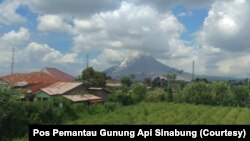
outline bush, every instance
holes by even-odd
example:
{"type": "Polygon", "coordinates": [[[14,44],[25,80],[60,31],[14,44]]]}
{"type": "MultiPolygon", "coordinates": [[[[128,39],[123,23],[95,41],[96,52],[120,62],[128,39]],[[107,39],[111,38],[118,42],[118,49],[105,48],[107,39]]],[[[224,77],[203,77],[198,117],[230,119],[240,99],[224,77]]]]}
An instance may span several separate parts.
{"type": "Polygon", "coordinates": [[[211,90],[210,92],[212,96],[213,105],[222,105],[229,106],[233,105],[233,94],[231,90],[230,85],[224,82],[214,82],[210,84],[211,90]]]}
{"type": "Polygon", "coordinates": [[[234,104],[237,106],[241,106],[245,107],[243,106],[248,106],[247,103],[248,99],[250,98],[249,89],[247,87],[243,86],[239,86],[231,88],[233,89],[234,97],[234,104]]]}
{"type": "Polygon", "coordinates": [[[145,97],[147,91],[147,87],[144,85],[138,84],[136,84],[132,86],[132,92],[131,90],[130,94],[132,97],[134,102],[137,102],[135,103],[142,101],[145,97]]]}
{"type": "Polygon", "coordinates": [[[120,104],[126,106],[126,105],[130,105],[134,104],[134,102],[132,96],[128,94],[126,94],[121,91],[116,91],[112,93],[109,98],[111,102],[119,103],[120,104]]]}
{"type": "Polygon", "coordinates": [[[209,92],[210,90],[210,89],[209,85],[204,82],[199,82],[195,83],[191,83],[189,84],[183,89],[182,94],[183,94],[184,102],[198,104],[211,104],[212,102],[212,97],[209,92]]]}
{"type": "Polygon", "coordinates": [[[166,93],[163,89],[159,88],[155,88],[154,90],[148,92],[146,95],[145,101],[148,102],[159,102],[167,100],[166,99],[166,93]]]}

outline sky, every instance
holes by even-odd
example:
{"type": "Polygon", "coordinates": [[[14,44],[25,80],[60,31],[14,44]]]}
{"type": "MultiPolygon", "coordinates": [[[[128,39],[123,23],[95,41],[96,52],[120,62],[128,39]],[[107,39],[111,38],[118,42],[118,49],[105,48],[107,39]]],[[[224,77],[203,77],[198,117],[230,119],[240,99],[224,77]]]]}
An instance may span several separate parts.
{"type": "Polygon", "coordinates": [[[11,70],[12,51],[15,47],[14,64],[14,73],[25,72],[38,71],[45,67],[55,67],[76,76],[79,75],[86,66],[86,56],[89,55],[89,64],[99,71],[102,71],[112,66],[118,65],[125,60],[130,60],[139,55],[146,54],[152,56],[162,63],[188,72],[192,72],[192,61],[195,60],[195,73],[200,74],[235,77],[242,78],[247,77],[250,72],[250,36],[247,34],[250,33],[250,0],[145,0],[76,0],[72,1],[66,0],[51,0],[47,1],[37,0],[0,0],[0,75],[9,75],[11,70]]]}

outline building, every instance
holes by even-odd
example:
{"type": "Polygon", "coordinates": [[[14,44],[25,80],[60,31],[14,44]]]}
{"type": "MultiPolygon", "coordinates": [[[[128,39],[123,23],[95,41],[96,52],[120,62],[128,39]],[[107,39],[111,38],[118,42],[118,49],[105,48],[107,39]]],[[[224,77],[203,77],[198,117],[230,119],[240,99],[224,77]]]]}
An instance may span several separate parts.
{"type": "Polygon", "coordinates": [[[47,83],[51,83],[60,82],[60,79],[59,79],[55,77],[53,77],[45,73],[39,72],[33,72],[29,73],[18,73],[14,74],[1,77],[0,76],[0,80],[4,82],[14,86],[18,85],[18,83],[25,83],[25,82],[29,84],[47,83]]]}
{"type": "Polygon", "coordinates": [[[108,99],[110,92],[104,88],[96,87],[90,87],[89,89],[88,87],[88,92],[97,96],[101,97],[105,102],[109,100],[108,99]]]}
{"type": "Polygon", "coordinates": [[[75,77],[73,77],[73,76],[62,71],[56,68],[47,68],[49,67],[42,69],[40,72],[47,74],[57,79],[58,79],[62,82],[73,82],[75,81],[75,77]]]}
{"type": "Polygon", "coordinates": [[[22,73],[18,73],[10,75],[0,77],[0,81],[2,84],[6,84],[16,88],[20,88],[22,93],[25,94],[21,96],[23,100],[27,100],[32,101],[35,96],[34,94],[38,92],[41,89],[49,86],[55,83],[60,82],[74,82],[75,78],[72,76],[58,69],[54,68],[46,68],[38,72],[22,73]]]}
{"type": "Polygon", "coordinates": [[[40,89],[40,91],[35,94],[35,101],[38,100],[45,100],[49,99],[54,96],[70,95],[82,93],[84,89],[82,83],[76,82],[57,82],[47,87],[40,89]]]}
{"type": "Polygon", "coordinates": [[[88,104],[92,104],[103,103],[104,102],[102,98],[91,94],[87,94],[81,95],[77,94],[79,95],[64,95],[62,96],[74,103],[84,103],[90,105],[88,104]]]}
{"type": "Polygon", "coordinates": [[[118,80],[107,80],[106,83],[106,87],[110,87],[111,88],[116,87],[120,87],[122,85],[120,81],[118,80]]]}

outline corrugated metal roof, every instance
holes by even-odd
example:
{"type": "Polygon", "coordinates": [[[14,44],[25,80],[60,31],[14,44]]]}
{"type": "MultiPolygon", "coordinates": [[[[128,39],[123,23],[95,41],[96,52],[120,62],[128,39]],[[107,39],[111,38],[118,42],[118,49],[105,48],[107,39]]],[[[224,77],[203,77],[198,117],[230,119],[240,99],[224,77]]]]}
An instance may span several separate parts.
{"type": "Polygon", "coordinates": [[[103,90],[105,88],[97,87],[91,87],[87,89],[91,90],[103,90]]]}
{"type": "Polygon", "coordinates": [[[91,94],[87,94],[83,95],[64,95],[62,96],[74,102],[88,101],[99,100],[100,101],[101,100],[102,102],[102,98],[91,94]]]}
{"type": "Polygon", "coordinates": [[[36,92],[40,91],[40,89],[47,87],[53,84],[54,83],[38,83],[36,84],[32,84],[28,86],[23,88],[22,91],[23,93],[27,93],[28,90],[31,90],[33,94],[38,93],[36,92]]]}
{"type": "Polygon", "coordinates": [[[39,72],[33,72],[29,73],[18,73],[14,74],[1,77],[0,76],[0,80],[1,80],[9,84],[14,84],[20,82],[24,82],[24,81],[28,83],[52,83],[59,82],[60,80],[45,73],[39,72]]]}
{"type": "Polygon", "coordinates": [[[71,82],[75,81],[75,77],[72,76],[56,68],[46,68],[40,71],[47,74],[48,74],[58,79],[59,79],[64,82],[71,82]]]}
{"type": "Polygon", "coordinates": [[[46,68],[40,72],[22,73],[18,73],[10,75],[0,77],[0,81],[1,80],[9,84],[13,85],[17,83],[23,82],[32,83],[48,83],[65,82],[72,82],[76,79],[74,77],[70,75],[55,68],[46,68]]]}
{"type": "Polygon", "coordinates": [[[41,90],[50,95],[60,95],[65,93],[81,85],[82,85],[82,83],[74,82],[58,82],[56,83],[51,85],[45,88],[42,88],[41,90]]]}

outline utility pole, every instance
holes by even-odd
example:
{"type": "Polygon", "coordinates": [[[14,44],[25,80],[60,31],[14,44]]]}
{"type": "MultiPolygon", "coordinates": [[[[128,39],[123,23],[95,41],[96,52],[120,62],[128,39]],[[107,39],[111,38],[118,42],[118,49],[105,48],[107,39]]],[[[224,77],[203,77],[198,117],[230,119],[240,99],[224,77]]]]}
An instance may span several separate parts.
{"type": "Polygon", "coordinates": [[[194,61],[193,59],[192,66],[192,79],[194,82],[194,61]]]}
{"type": "Polygon", "coordinates": [[[247,86],[249,89],[249,79],[250,73],[247,73],[247,86]]]}
{"type": "Polygon", "coordinates": [[[13,47],[12,51],[12,55],[11,68],[11,74],[13,74],[14,68],[14,57],[15,53],[14,55],[15,51],[15,47],[13,47]]]}
{"type": "Polygon", "coordinates": [[[86,58],[86,63],[88,69],[89,66],[89,57],[87,53],[86,58]]]}

